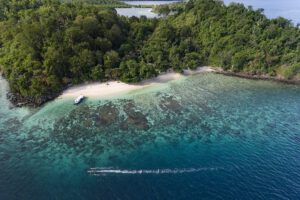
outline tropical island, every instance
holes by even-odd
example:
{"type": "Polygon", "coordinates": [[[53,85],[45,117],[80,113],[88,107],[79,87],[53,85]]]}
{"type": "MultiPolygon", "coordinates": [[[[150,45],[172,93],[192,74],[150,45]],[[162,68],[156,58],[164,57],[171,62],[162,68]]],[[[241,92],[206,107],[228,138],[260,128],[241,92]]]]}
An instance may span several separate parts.
{"type": "Polygon", "coordinates": [[[255,10],[251,7],[233,3],[227,6],[220,0],[192,0],[185,2],[155,7],[155,11],[163,17],[151,19],[144,17],[126,17],[118,15],[115,8],[129,6],[122,2],[113,0],[81,0],[75,1],[61,0],[24,0],[20,1],[0,0],[0,71],[9,83],[12,92],[10,96],[11,101],[16,104],[40,105],[56,97],[65,89],[70,86],[86,82],[97,81],[119,80],[126,83],[136,83],[156,76],[171,69],[176,72],[182,73],[186,69],[195,69],[200,66],[222,67],[222,73],[249,77],[275,79],[298,83],[300,79],[300,29],[284,18],[268,19],[263,13],[263,9],[255,10]]]}

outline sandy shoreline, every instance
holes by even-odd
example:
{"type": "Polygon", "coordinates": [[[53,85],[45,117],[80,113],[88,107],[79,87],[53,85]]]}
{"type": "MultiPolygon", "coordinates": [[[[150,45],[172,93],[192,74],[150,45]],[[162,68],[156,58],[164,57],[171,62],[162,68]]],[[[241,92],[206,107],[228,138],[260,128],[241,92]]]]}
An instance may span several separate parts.
{"type": "Polygon", "coordinates": [[[136,90],[142,89],[146,87],[153,86],[158,86],[165,83],[182,78],[186,76],[206,72],[214,72],[215,70],[211,67],[200,67],[195,70],[184,70],[183,74],[172,72],[162,74],[155,78],[143,81],[137,84],[129,84],[117,81],[110,81],[106,83],[96,83],[84,84],[72,87],[63,92],[58,98],[75,98],[81,95],[83,95],[89,98],[93,97],[94,98],[100,98],[117,96],[123,94],[136,90]]]}

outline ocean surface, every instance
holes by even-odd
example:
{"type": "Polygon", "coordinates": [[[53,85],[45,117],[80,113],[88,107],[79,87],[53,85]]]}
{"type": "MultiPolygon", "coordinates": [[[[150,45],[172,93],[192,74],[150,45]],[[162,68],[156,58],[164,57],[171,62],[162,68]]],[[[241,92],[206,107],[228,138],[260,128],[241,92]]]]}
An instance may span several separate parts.
{"type": "MultiPolygon", "coordinates": [[[[135,16],[136,17],[146,16],[148,18],[155,18],[159,17],[157,13],[152,12],[152,8],[116,8],[117,13],[124,16],[131,17],[135,16]]],[[[177,1],[123,1],[126,3],[130,5],[158,5],[169,4],[179,2],[177,1]]]]}
{"type": "Polygon", "coordinates": [[[256,81],[207,73],[203,73],[167,83],[159,88],[148,88],[108,99],[88,99],[79,106],[73,106],[73,99],[57,99],[38,109],[15,108],[6,100],[7,84],[2,78],[0,82],[0,200],[43,200],[54,199],[65,200],[124,199],[133,200],[138,199],[244,199],[300,199],[300,86],[289,85],[267,81],[256,81]]]}
{"type": "Polygon", "coordinates": [[[132,5],[158,5],[167,4],[179,2],[179,0],[177,1],[165,1],[161,0],[163,1],[123,1],[127,4],[132,5]]]}
{"type": "MultiPolygon", "coordinates": [[[[292,21],[295,25],[300,22],[300,0],[224,0],[226,6],[232,2],[238,3],[242,3],[246,6],[251,6],[256,9],[264,8],[264,14],[269,18],[274,19],[272,18],[282,17],[286,18],[292,21]]],[[[156,14],[151,12],[151,9],[147,8],[116,8],[117,12],[121,15],[130,17],[134,16],[139,17],[143,15],[149,18],[159,17],[156,14]]],[[[158,5],[177,2],[175,1],[126,1],[124,2],[133,5],[158,5]]]]}
{"type": "Polygon", "coordinates": [[[225,3],[228,4],[231,2],[243,3],[247,6],[251,6],[255,9],[262,8],[266,11],[264,12],[269,18],[284,17],[290,20],[295,24],[300,23],[300,1],[298,0],[224,0],[225,3]]]}
{"type": "Polygon", "coordinates": [[[148,18],[155,18],[159,17],[157,13],[152,12],[152,8],[136,8],[132,7],[134,8],[116,8],[117,13],[120,15],[128,17],[137,17],[146,16],[148,18]]]}

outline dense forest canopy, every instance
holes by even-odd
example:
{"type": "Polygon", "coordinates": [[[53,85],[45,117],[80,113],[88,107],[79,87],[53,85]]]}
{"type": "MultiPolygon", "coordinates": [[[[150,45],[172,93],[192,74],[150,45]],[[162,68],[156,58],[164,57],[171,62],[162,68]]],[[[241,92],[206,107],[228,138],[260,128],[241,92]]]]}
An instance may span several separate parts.
{"type": "Polygon", "coordinates": [[[135,82],[152,77],[170,68],[180,72],[184,69],[189,68],[193,69],[201,65],[212,65],[236,72],[248,72],[254,74],[263,74],[271,76],[281,76],[287,79],[300,79],[300,30],[289,21],[283,18],[269,20],[263,15],[262,10],[254,10],[250,7],[246,8],[241,4],[232,4],[225,6],[222,1],[212,0],[191,0],[184,4],[165,5],[156,8],[157,12],[166,15],[173,12],[170,16],[157,19],[138,18],[134,17],[130,18],[119,16],[109,5],[123,5],[122,2],[111,0],[79,0],[75,1],[33,0],[0,0],[0,66],[13,91],[22,95],[39,97],[51,93],[59,92],[67,85],[71,83],[75,84],[92,80],[99,80],[120,79],[126,82],[135,82]]]}

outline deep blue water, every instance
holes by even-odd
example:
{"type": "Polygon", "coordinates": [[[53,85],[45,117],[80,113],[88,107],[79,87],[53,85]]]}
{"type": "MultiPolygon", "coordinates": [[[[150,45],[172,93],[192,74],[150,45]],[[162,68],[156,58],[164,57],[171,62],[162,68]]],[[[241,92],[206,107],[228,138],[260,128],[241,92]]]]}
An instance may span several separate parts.
{"type": "Polygon", "coordinates": [[[253,6],[254,9],[263,8],[265,11],[265,13],[269,18],[284,17],[288,19],[293,21],[295,24],[300,23],[300,1],[298,0],[225,0],[223,1],[227,4],[231,2],[235,2],[242,3],[248,6],[253,6]]]}
{"type": "Polygon", "coordinates": [[[212,74],[201,74],[168,83],[161,90],[138,91],[112,99],[89,99],[78,107],[72,106],[72,100],[60,99],[49,103],[40,109],[12,108],[5,98],[6,84],[0,79],[0,200],[23,199],[23,200],[70,199],[198,199],[300,199],[300,87],[265,81],[257,81],[212,74]],[[92,167],[97,169],[89,173],[92,167]]]}

